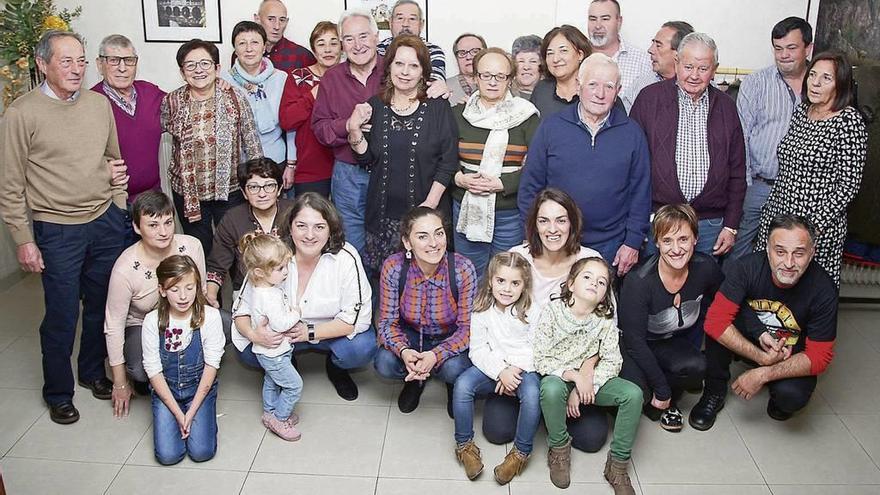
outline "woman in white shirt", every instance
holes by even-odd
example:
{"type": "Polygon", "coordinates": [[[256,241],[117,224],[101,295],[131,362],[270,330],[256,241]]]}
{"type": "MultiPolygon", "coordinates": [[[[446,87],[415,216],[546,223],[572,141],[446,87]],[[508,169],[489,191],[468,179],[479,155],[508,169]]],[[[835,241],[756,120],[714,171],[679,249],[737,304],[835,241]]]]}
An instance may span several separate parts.
{"type": "Polygon", "coordinates": [[[347,370],[365,366],[370,363],[377,350],[375,329],[371,325],[371,290],[359,255],[353,246],[345,242],[340,217],[335,207],[318,193],[308,192],[298,196],[283,223],[282,239],[289,243],[294,255],[289,264],[289,275],[282,288],[289,298],[300,308],[302,320],[285,333],[273,332],[265,323],[254,327],[250,324],[249,289],[245,284],[232,312],[235,319],[232,335],[232,340],[244,363],[255,367],[259,365],[252,351],[252,344],[275,348],[286,335],[295,345],[295,352],[314,350],[328,354],[326,364],[327,375],[340,397],[346,400],[356,400],[359,391],[347,370]]]}

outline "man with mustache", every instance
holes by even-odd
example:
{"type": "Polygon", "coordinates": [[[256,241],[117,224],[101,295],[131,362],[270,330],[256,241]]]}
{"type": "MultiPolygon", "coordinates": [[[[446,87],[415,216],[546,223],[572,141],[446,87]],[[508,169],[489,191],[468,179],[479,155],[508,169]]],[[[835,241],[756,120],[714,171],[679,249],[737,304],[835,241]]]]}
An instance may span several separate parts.
{"type": "Polygon", "coordinates": [[[79,384],[89,389],[97,399],[111,399],[113,385],[106,376],[104,364],[107,353],[103,330],[109,278],[114,262],[122,251],[125,238],[126,198],[125,180],[111,182],[111,167],[118,166],[124,176],[114,117],[108,99],[92,91],[81,91],[87,62],[81,37],[76,33],[51,30],[43,34],[35,49],[37,67],[45,76],[45,82],[11,104],[7,110],[0,134],[0,213],[17,247],[17,260],[25,272],[41,273],[44,292],[45,314],[40,329],[44,382],[43,397],[50,410],[50,419],[60,425],[77,422],[80,414],[73,403],[74,383],[71,361],[81,303],[83,308],[82,325],[77,371],[79,384]]]}
{"type": "Polygon", "coordinates": [[[706,378],[702,397],[690,412],[689,425],[704,432],[713,426],[717,415],[724,405],[731,358],[734,353],[754,362],[759,366],[742,373],[734,382],[731,389],[747,401],[756,396],[765,385],[769,388],[768,416],[778,421],[784,421],[806,406],[815,387],[818,375],[824,372],[832,360],[837,321],[837,289],[829,275],[814,261],[816,232],[808,219],[795,215],[780,215],[771,221],[767,252],[755,252],[735,261],[708,311],[704,327],[706,334],[706,378]]]}
{"type": "MultiPolygon", "coordinates": [[[[587,35],[594,52],[602,53],[612,58],[619,65],[621,80],[621,95],[625,94],[636,79],[643,74],[651,72],[651,65],[649,57],[644,51],[633,48],[626,43],[619,34],[623,19],[618,0],[591,0],[588,10],[587,35]]],[[[629,112],[629,104],[625,108],[629,112]]]]}

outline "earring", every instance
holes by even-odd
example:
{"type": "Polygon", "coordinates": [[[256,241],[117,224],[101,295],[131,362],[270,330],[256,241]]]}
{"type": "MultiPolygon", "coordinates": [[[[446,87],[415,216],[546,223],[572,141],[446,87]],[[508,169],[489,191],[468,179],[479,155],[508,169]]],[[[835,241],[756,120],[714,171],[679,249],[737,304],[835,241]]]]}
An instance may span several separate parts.
{"type": "Polygon", "coordinates": [[[410,250],[406,250],[405,257],[407,260],[411,260],[412,258],[412,251],[410,250]]]}

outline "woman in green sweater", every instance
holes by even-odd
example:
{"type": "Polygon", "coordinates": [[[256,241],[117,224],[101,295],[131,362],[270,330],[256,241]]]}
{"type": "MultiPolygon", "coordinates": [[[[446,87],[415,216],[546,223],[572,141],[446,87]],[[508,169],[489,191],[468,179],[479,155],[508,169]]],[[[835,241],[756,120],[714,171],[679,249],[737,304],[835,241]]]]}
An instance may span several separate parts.
{"type": "Polygon", "coordinates": [[[503,49],[493,47],[482,51],[473,59],[478,88],[465,103],[453,109],[459,127],[459,156],[461,167],[454,177],[453,200],[453,219],[456,251],[471,259],[479,275],[484,272],[490,258],[496,253],[506,251],[522,242],[525,236],[517,208],[517,193],[522,165],[528,149],[528,145],[539,123],[538,111],[529,101],[511,94],[510,85],[516,72],[516,63],[503,49]]]}

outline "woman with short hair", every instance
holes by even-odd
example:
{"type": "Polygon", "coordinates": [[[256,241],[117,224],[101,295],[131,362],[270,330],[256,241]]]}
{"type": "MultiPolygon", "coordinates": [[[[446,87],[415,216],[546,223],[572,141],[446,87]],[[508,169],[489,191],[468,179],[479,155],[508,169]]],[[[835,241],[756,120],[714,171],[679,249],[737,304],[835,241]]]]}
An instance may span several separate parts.
{"type": "Polygon", "coordinates": [[[511,89],[514,95],[528,99],[531,95],[538,82],[542,79],[541,68],[542,63],[541,52],[542,38],[535,35],[527,35],[516,38],[512,45],[511,54],[516,64],[517,70],[511,89]]]}

